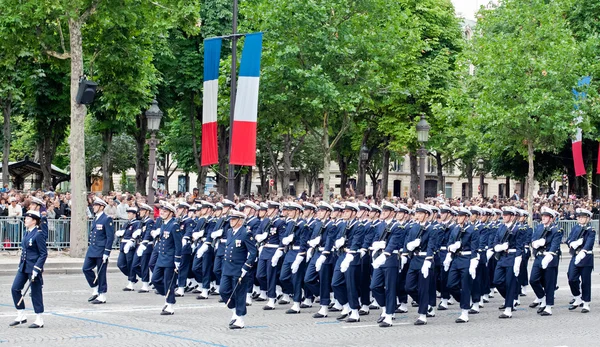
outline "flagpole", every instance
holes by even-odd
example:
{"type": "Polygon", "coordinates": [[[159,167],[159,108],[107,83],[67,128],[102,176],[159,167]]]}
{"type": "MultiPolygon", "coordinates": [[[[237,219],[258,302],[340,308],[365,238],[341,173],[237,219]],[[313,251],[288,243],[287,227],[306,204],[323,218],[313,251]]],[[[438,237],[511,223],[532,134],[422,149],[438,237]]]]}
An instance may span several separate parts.
{"type": "MultiPolygon", "coordinates": [[[[237,37],[237,30],[238,0],[233,0],[233,8],[232,13],[233,17],[232,38],[232,51],[231,74],[230,103],[230,117],[229,140],[229,156],[231,156],[232,142],[232,134],[234,115],[235,107],[236,85],[236,70],[237,61],[236,52],[238,35],[237,37]]],[[[228,171],[228,199],[233,201],[234,195],[234,182],[235,178],[234,173],[234,165],[229,164],[228,171]]]]}

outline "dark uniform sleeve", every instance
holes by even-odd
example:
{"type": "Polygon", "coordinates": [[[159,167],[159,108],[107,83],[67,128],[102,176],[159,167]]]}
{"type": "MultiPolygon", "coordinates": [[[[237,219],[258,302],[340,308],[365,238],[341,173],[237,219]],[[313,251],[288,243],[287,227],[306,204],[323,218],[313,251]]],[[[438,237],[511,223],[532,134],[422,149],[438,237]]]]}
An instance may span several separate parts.
{"type": "Polygon", "coordinates": [[[47,258],[47,248],[46,244],[47,238],[47,234],[46,232],[45,234],[43,230],[40,230],[36,236],[36,244],[38,249],[39,255],[39,256],[33,268],[39,272],[42,272],[43,270],[44,265],[47,258]]]}
{"type": "Polygon", "coordinates": [[[560,248],[561,243],[562,239],[562,233],[557,227],[553,227],[552,230],[552,238],[548,251],[556,255],[560,248]]]}
{"type": "Polygon", "coordinates": [[[111,217],[107,216],[106,221],[104,227],[106,235],[106,244],[104,252],[104,254],[110,256],[111,249],[114,242],[114,230],[113,221],[111,217]]]}
{"type": "Polygon", "coordinates": [[[471,251],[471,259],[476,259],[478,256],[478,252],[480,241],[479,243],[480,233],[479,228],[473,227],[475,226],[470,226],[471,230],[471,245],[470,243],[471,251]]]}
{"type": "Polygon", "coordinates": [[[175,262],[180,262],[182,257],[181,255],[182,253],[182,241],[184,233],[180,231],[180,227],[179,223],[175,222],[174,222],[171,228],[170,233],[170,234],[173,238],[174,245],[175,249],[175,262]]]}
{"type": "Polygon", "coordinates": [[[247,271],[248,271],[252,268],[252,264],[254,264],[256,260],[258,253],[257,247],[256,246],[256,242],[251,232],[246,230],[246,234],[244,239],[244,243],[248,253],[247,259],[242,268],[247,271]]]}
{"type": "Polygon", "coordinates": [[[584,250],[590,253],[593,249],[595,240],[596,231],[594,231],[591,227],[587,227],[587,229],[584,236],[585,236],[583,245],[582,250],[584,250]]]}
{"type": "Polygon", "coordinates": [[[356,253],[362,246],[362,242],[364,241],[365,231],[365,226],[362,222],[357,222],[355,226],[357,229],[353,235],[350,245],[350,250],[352,253],[356,253]]]}

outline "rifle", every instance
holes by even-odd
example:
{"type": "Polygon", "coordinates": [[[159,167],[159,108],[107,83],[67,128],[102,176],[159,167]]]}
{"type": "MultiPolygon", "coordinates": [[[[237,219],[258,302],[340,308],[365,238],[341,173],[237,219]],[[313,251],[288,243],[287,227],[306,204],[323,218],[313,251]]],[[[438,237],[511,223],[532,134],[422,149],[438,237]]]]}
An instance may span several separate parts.
{"type": "MultiPolygon", "coordinates": [[[[461,240],[465,232],[465,228],[461,225],[459,225],[460,231],[459,231],[457,236],[454,241],[454,243],[460,240],[461,240]]],[[[451,258],[454,259],[461,251],[463,246],[461,241],[461,244],[459,248],[454,252],[449,252],[450,255],[451,253],[451,258]]]]}
{"type": "MultiPolygon", "coordinates": [[[[212,240],[211,247],[212,245],[213,249],[217,249],[216,248],[222,237],[223,236],[221,236],[212,240]]],[[[222,216],[224,217],[220,219],[218,226],[214,228],[215,231],[221,229],[226,219],[226,216],[222,216]]]]}
{"type": "MultiPolygon", "coordinates": [[[[275,218],[275,217],[271,218],[270,218],[269,222],[266,226],[262,231],[263,234],[266,230],[266,232],[270,233],[270,229],[274,222],[275,218]]],[[[259,248],[263,246],[267,243],[268,235],[263,241],[259,242],[257,242],[257,248],[259,248]]]]}
{"type": "MultiPolygon", "coordinates": [[[[346,238],[347,233],[351,226],[349,222],[346,224],[346,227],[343,233],[343,237],[346,238]]],[[[338,253],[341,254],[343,254],[344,253],[345,245],[344,245],[338,249],[338,253]]]]}
{"type": "MultiPolygon", "coordinates": [[[[415,240],[418,239],[420,239],[422,235],[426,228],[425,225],[421,225],[420,223],[420,229],[418,233],[415,238],[415,240]]],[[[409,251],[409,256],[410,258],[414,257],[414,254],[419,252],[421,248],[420,246],[411,251],[409,251]]]]}
{"type": "Polygon", "coordinates": [[[298,225],[298,221],[294,221],[294,225],[292,229],[291,235],[295,235],[294,236],[292,240],[289,244],[284,247],[284,253],[287,253],[290,249],[295,240],[295,237],[296,229],[298,225]]]}
{"type": "Polygon", "coordinates": [[[572,257],[573,256],[574,256],[580,252],[584,245],[586,236],[587,236],[587,232],[592,228],[589,228],[589,226],[586,226],[586,228],[580,238],[582,238],[584,239],[584,243],[582,243],[582,245],[575,249],[573,249],[570,247],[569,246],[569,251],[572,257]]]}
{"type": "MultiPolygon", "coordinates": [[[[511,225],[511,230],[507,230],[503,237],[503,238],[500,243],[501,244],[505,243],[509,240],[508,239],[512,234],[512,232],[517,225],[517,223],[515,223],[512,227],[511,225]]],[[[502,252],[495,252],[494,255],[495,259],[498,260],[500,259],[503,254],[502,252]]]]}
{"type": "MultiPolygon", "coordinates": [[[[546,249],[546,245],[544,245],[542,246],[537,248],[534,252],[534,257],[536,257],[540,254],[544,252],[546,249]]],[[[550,230],[551,229],[546,226],[545,225],[543,233],[541,234],[540,239],[545,239],[550,230]]]]}
{"type": "MultiPolygon", "coordinates": [[[[379,241],[387,241],[391,233],[391,229],[398,223],[394,221],[388,224],[380,236],[378,240],[379,241]]],[[[374,259],[378,257],[383,251],[383,249],[379,249],[374,253],[372,255],[372,259],[374,259]]]]}

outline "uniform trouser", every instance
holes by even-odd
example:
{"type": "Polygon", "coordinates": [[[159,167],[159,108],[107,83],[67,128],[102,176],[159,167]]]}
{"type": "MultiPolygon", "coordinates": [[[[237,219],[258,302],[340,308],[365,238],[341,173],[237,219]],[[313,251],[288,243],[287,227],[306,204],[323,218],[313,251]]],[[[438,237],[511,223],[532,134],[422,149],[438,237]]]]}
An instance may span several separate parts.
{"type": "MultiPolygon", "coordinates": [[[[546,305],[550,306],[554,306],[554,299],[556,287],[556,277],[557,267],[549,267],[543,270],[539,263],[534,263],[531,272],[531,274],[529,282],[533,291],[538,299],[546,297],[546,305]]],[[[543,255],[538,256],[543,258],[543,255]]]]}
{"type": "Polygon", "coordinates": [[[526,248],[520,265],[520,269],[518,279],[518,284],[517,288],[519,289],[518,291],[520,294],[520,286],[525,286],[529,285],[528,262],[531,255],[530,250],[526,248]]]}
{"type": "Polygon", "coordinates": [[[320,295],[319,280],[319,272],[317,272],[315,266],[316,260],[321,255],[318,253],[311,258],[306,268],[304,279],[305,298],[313,300],[315,295],[320,295]]]}
{"type": "Polygon", "coordinates": [[[337,258],[334,268],[332,280],[332,289],[334,294],[334,298],[342,305],[348,304],[348,293],[346,283],[346,279],[345,274],[341,272],[340,268],[340,264],[341,264],[345,256],[341,256],[337,258]]]}
{"type": "Polygon", "coordinates": [[[507,266],[502,265],[496,266],[494,277],[494,284],[500,293],[505,299],[505,307],[513,307],[514,303],[517,294],[517,278],[514,273],[513,265],[507,266]]]}
{"type": "Polygon", "coordinates": [[[222,275],[222,273],[223,255],[219,255],[221,256],[215,256],[214,261],[213,267],[213,271],[216,277],[216,284],[220,286],[220,282],[222,275]]]}
{"type": "Polygon", "coordinates": [[[281,282],[283,292],[287,294],[293,294],[293,302],[300,302],[302,299],[302,295],[303,281],[306,269],[306,263],[302,262],[299,266],[298,271],[294,274],[292,273],[291,268],[292,262],[288,262],[283,264],[281,268],[281,272],[279,277],[281,282]]]}
{"type": "Polygon", "coordinates": [[[261,282],[266,285],[267,291],[267,297],[273,299],[277,298],[276,289],[277,283],[279,276],[279,266],[273,267],[271,263],[271,259],[261,259],[258,263],[257,276],[259,280],[259,284],[261,282]]]}
{"type": "MultiPolygon", "coordinates": [[[[438,288],[440,292],[442,300],[443,299],[450,299],[450,293],[447,285],[448,281],[448,277],[449,271],[445,271],[442,265],[440,265],[438,279],[439,277],[439,286],[438,288]]],[[[440,254],[440,259],[441,259],[445,260],[447,253],[447,251],[441,251],[440,254]]]]}
{"type": "Polygon", "coordinates": [[[486,255],[482,255],[484,256],[479,258],[482,259],[478,263],[476,269],[476,276],[474,280],[473,278],[471,289],[472,303],[479,303],[483,294],[489,293],[489,290],[485,290],[485,282],[489,277],[487,273],[487,266],[483,260],[486,255]]]}
{"type": "Polygon", "coordinates": [[[575,257],[573,257],[569,266],[568,272],[567,274],[568,278],[568,282],[573,296],[577,296],[581,295],[582,300],[585,302],[591,302],[591,275],[593,268],[592,266],[581,267],[575,266],[574,261],[575,257]],[[579,289],[581,284],[581,290],[579,289]]]}
{"type": "Polygon", "coordinates": [[[257,263],[255,263],[251,269],[250,269],[246,275],[250,279],[247,287],[247,293],[253,293],[253,285],[255,280],[257,269],[257,263]]]}
{"type": "Polygon", "coordinates": [[[436,274],[437,266],[434,266],[435,262],[431,265],[430,271],[428,276],[429,290],[429,296],[428,305],[434,307],[436,306],[436,300],[437,302],[436,293],[436,274]]]}
{"type": "Polygon", "coordinates": [[[137,282],[136,278],[135,273],[132,273],[133,260],[135,253],[135,248],[130,250],[126,255],[123,251],[120,251],[117,261],[117,266],[124,275],[127,276],[129,281],[133,282],[137,282]]]}
{"type": "Polygon", "coordinates": [[[191,270],[193,274],[193,278],[199,283],[203,283],[203,257],[197,259],[196,252],[193,252],[192,257],[192,266],[191,270]]]}
{"type": "Polygon", "coordinates": [[[158,252],[157,248],[154,248],[151,253],[150,258],[148,264],[149,268],[153,273],[158,257],[158,252]]]}
{"type": "Polygon", "coordinates": [[[149,282],[150,279],[149,262],[152,252],[144,252],[140,258],[137,254],[135,254],[132,265],[133,278],[136,276],[140,277],[142,282],[149,282]]]}
{"type": "Polygon", "coordinates": [[[93,257],[95,258],[86,257],[83,265],[82,270],[86,279],[88,283],[91,288],[98,286],[98,294],[107,293],[107,286],[106,271],[108,266],[108,262],[102,266],[103,262],[101,257],[93,257]],[[95,282],[96,277],[96,273],[94,270],[95,267],[97,272],[99,270],[98,278],[95,282]]]}
{"type": "MultiPolygon", "coordinates": [[[[406,277],[406,282],[405,286],[407,294],[419,303],[418,314],[426,314],[428,310],[430,285],[429,275],[426,279],[423,275],[421,271],[421,265],[416,268],[409,268],[406,277]]],[[[423,259],[418,259],[418,264],[423,264],[423,259]]],[[[414,262],[416,259],[411,260],[414,262]]]]}
{"type": "Polygon", "coordinates": [[[398,266],[387,266],[382,268],[374,269],[370,285],[370,288],[377,303],[381,307],[385,307],[386,314],[394,314],[396,307],[396,290],[398,274],[398,266]]]}
{"type": "Polygon", "coordinates": [[[372,270],[372,266],[371,262],[372,260],[371,255],[367,253],[360,260],[360,266],[359,287],[360,301],[361,305],[369,305],[371,301],[370,290],[370,286],[372,270]]]}
{"type": "Polygon", "coordinates": [[[320,305],[325,306],[330,305],[331,301],[332,281],[334,269],[334,264],[329,264],[325,263],[327,264],[323,264],[319,272],[319,281],[320,285],[319,289],[320,297],[320,305]]]}
{"type": "Polygon", "coordinates": [[[407,303],[408,301],[408,294],[406,290],[406,280],[409,268],[409,263],[407,263],[402,270],[399,270],[399,273],[397,277],[396,292],[397,298],[399,303],[407,303]]]}
{"type": "Polygon", "coordinates": [[[181,257],[181,261],[179,271],[177,277],[177,283],[178,287],[186,287],[187,283],[188,274],[192,265],[192,258],[191,254],[182,254],[181,257]]]}
{"type": "MultiPolygon", "coordinates": [[[[17,273],[13,282],[11,290],[12,295],[14,304],[16,309],[21,310],[25,309],[25,300],[23,299],[19,305],[18,303],[22,297],[22,291],[27,281],[31,277],[30,273],[17,272],[17,273]]],[[[39,314],[44,312],[44,308],[42,291],[43,283],[42,275],[43,274],[39,273],[30,286],[31,298],[35,313],[39,314]]]]}
{"type": "Polygon", "coordinates": [[[216,277],[213,270],[214,264],[214,251],[212,247],[208,247],[207,251],[202,255],[202,286],[203,289],[210,289],[210,282],[214,279],[216,283],[216,277]]]}
{"type": "Polygon", "coordinates": [[[223,275],[220,281],[220,294],[223,301],[227,303],[229,299],[228,308],[236,310],[236,315],[241,317],[246,315],[247,312],[246,307],[246,298],[247,286],[249,286],[251,282],[250,278],[247,275],[242,278],[238,285],[238,281],[240,277],[231,276],[227,275],[223,275]],[[237,288],[234,286],[239,285],[237,288]]]}
{"type": "Polygon", "coordinates": [[[477,270],[477,278],[479,278],[480,292],[481,295],[485,295],[489,294],[490,290],[490,281],[489,268],[486,262],[486,252],[484,251],[480,253],[480,259],[477,270]]]}
{"type": "Polygon", "coordinates": [[[175,295],[174,291],[177,284],[176,278],[177,274],[173,271],[176,270],[172,267],[166,267],[156,266],[154,271],[152,275],[152,282],[155,288],[160,295],[165,296],[169,291],[169,293],[166,297],[166,302],[169,304],[175,304],[176,302],[175,295]]]}
{"type": "Polygon", "coordinates": [[[493,255],[488,261],[487,264],[489,278],[490,292],[492,288],[495,288],[495,283],[494,279],[496,266],[497,265],[497,261],[493,255]]]}
{"type": "Polygon", "coordinates": [[[458,268],[455,264],[454,260],[450,267],[448,275],[448,281],[447,285],[451,295],[460,302],[460,308],[464,310],[465,309],[470,309],[471,303],[471,289],[473,282],[473,280],[469,273],[469,267],[458,268]]]}

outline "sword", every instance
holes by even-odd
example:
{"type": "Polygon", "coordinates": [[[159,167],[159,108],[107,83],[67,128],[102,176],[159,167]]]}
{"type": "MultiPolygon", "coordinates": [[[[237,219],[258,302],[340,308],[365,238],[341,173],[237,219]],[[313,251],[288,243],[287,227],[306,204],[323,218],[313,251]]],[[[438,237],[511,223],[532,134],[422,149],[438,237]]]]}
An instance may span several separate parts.
{"type": "Polygon", "coordinates": [[[101,266],[100,267],[96,273],[95,278],[93,284],[97,284],[96,283],[99,277],[99,273],[101,272],[103,267],[104,267],[104,263],[105,265],[108,261],[108,258],[106,262],[102,262],[101,266]]]}
{"type": "Polygon", "coordinates": [[[34,279],[30,279],[30,280],[26,288],[25,287],[25,291],[22,295],[17,305],[18,306],[22,303],[25,297],[25,296],[30,288],[31,284],[32,283],[34,279]]]}
{"type": "Polygon", "coordinates": [[[168,297],[171,291],[173,282],[176,277],[177,277],[178,273],[177,271],[174,271],[172,278],[169,285],[168,291],[166,293],[165,297],[168,297]]]}
{"type": "Polygon", "coordinates": [[[228,306],[235,293],[236,290],[240,284],[242,280],[242,276],[240,276],[238,280],[236,285],[233,290],[232,293],[227,301],[226,306],[228,306]]]}

